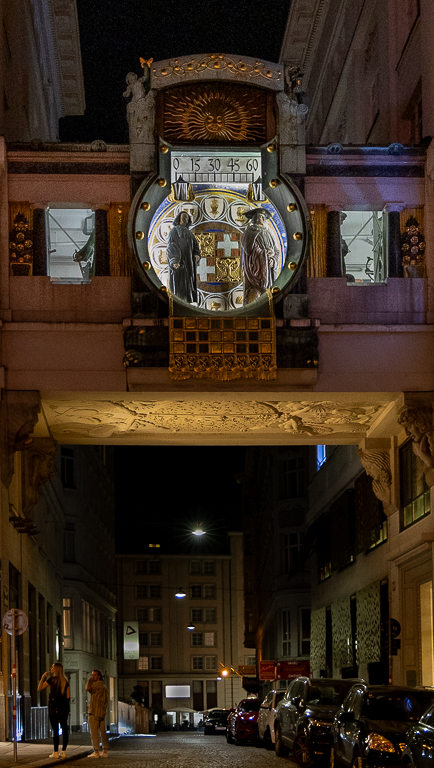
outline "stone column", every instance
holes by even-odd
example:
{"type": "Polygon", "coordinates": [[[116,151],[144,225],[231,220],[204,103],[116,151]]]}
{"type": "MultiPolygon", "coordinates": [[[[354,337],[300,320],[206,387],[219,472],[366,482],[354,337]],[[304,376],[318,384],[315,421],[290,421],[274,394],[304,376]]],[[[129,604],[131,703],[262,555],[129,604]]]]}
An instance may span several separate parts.
{"type": "Polygon", "coordinates": [[[94,272],[95,276],[110,276],[110,262],[108,237],[107,214],[109,206],[101,206],[95,207],[95,257],[94,272]]]}
{"type": "Polygon", "coordinates": [[[388,277],[392,278],[403,277],[401,246],[400,213],[404,207],[404,203],[387,203],[384,208],[384,212],[388,214],[387,220],[388,222],[388,252],[387,256],[388,262],[388,277]]]}
{"type": "Polygon", "coordinates": [[[33,208],[33,276],[46,276],[48,272],[47,263],[47,250],[46,227],[46,207],[38,205],[39,206],[33,208]]]}
{"type": "Polygon", "coordinates": [[[344,272],[342,260],[341,232],[340,223],[342,207],[329,207],[327,214],[327,228],[326,251],[326,277],[339,278],[344,276],[344,272]]]}

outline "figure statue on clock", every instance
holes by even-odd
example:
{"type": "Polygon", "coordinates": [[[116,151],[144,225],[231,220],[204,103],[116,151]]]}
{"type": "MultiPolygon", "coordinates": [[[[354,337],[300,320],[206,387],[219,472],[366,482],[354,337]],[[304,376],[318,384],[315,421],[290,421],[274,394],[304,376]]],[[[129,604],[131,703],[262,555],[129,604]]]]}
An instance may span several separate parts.
{"type": "Polygon", "coordinates": [[[196,265],[199,261],[201,256],[199,244],[196,238],[189,230],[193,220],[186,211],[181,211],[175,218],[173,227],[169,233],[166,252],[169,268],[169,290],[180,299],[190,303],[197,303],[197,278],[196,265]]]}
{"type": "Polygon", "coordinates": [[[268,289],[271,288],[278,275],[279,251],[272,234],[265,226],[266,219],[271,218],[270,212],[264,208],[258,208],[244,212],[244,217],[250,221],[241,238],[241,263],[243,275],[244,293],[244,305],[248,304],[255,300],[268,289]]]}

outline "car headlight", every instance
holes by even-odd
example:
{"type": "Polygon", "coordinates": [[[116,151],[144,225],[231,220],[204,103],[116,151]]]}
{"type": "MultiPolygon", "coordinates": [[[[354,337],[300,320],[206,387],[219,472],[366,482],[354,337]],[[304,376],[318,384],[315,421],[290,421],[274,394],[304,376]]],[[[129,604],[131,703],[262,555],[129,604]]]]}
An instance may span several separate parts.
{"type": "Polygon", "coordinates": [[[367,744],[369,749],[388,752],[395,752],[395,748],[393,744],[387,739],[383,736],[374,732],[369,735],[367,739],[367,744]]]}

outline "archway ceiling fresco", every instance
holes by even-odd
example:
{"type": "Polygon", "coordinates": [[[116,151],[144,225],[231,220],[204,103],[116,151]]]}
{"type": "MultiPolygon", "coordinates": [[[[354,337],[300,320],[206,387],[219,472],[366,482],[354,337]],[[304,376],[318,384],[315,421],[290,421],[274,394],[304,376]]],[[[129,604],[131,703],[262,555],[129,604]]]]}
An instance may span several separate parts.
{"type": "Polygon", "coordinates": [[[61,443],[160,444],[258,444],[315,444],[320,443],[341,444],[358,444],[368,435],[383,436],[382,422],[387,423],[386,433],[390,435],[390,413],[394,408],[395,395],[389,393],[375,394],[337,394],[321,393],[320,400],[304,393],[294,393],[285,397],[282,393],[238,394],[225,395],[221,393],[186,393],[174,399],[169,393],[129,394],[124,395],[96,394],[58,396],[47,394],[42,397],[41,413],[34,435],[50,435],[61,443]]]}

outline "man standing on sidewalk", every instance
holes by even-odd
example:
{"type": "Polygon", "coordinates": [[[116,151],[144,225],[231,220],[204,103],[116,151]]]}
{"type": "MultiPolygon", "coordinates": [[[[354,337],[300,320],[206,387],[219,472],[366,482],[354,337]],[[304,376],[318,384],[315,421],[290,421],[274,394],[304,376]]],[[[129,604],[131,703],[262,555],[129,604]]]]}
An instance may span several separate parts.
{"type": "Polygon", "coordinates": [[[108,757],[108,741],[105,724],[105,718],[108,702],[108,691],[103,682],[102,672],[96,668],[92,673],[86,685],[86,689],[91,695],[89,710],[89,724],[91,739],[94,751],[89,757],[91,758],[108,757]],[[99,752],[100,740],[102,742],[103,752],[99,752]]]}

